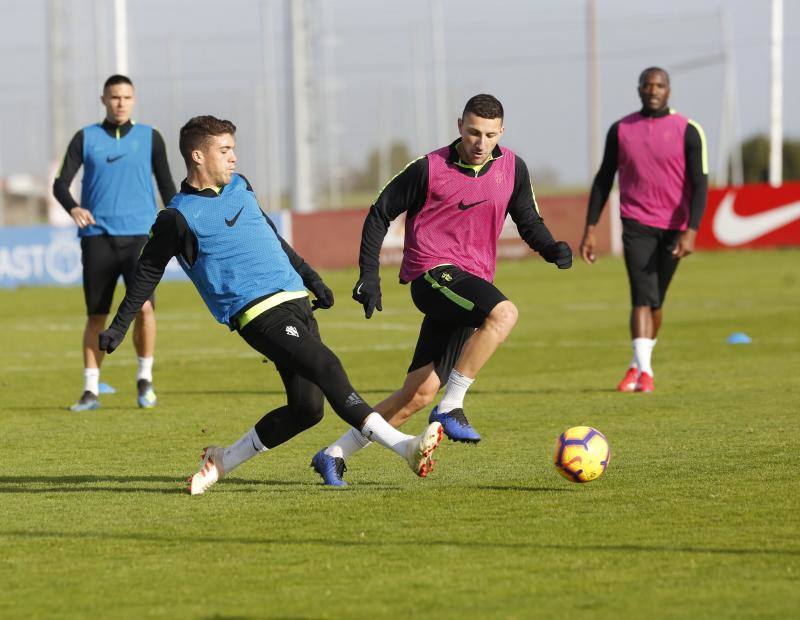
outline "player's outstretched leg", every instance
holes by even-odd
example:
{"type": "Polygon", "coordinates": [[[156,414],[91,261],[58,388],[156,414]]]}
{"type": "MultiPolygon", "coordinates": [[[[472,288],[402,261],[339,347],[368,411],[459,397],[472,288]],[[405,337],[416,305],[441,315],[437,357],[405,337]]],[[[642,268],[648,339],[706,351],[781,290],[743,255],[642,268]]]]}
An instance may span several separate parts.
{"type": "MultiPolygon", "coordinates": [[[[440,382],[433,363],[429,363],[408,373],[401,388],[373,407],[379,413],[395,428],[399,428],[414,414],[428,405],[433,401],[440,387],[440,382]]],[[[344,486],[343,473],[347,470],[346,463],[350,456],[370,445],[371,441],[365,438],[357,428],[350,428],[338,439],[315,455],[311,465],[322,476],[324,484],[334,486],[344,486]]]]}

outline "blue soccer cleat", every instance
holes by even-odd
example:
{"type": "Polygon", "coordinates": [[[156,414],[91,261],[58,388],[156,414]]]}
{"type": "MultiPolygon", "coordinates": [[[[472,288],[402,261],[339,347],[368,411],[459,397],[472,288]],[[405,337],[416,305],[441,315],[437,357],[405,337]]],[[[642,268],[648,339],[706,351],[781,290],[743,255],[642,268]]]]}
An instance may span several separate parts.
{"type": "Polygon", "coordinates": [[[152,382],[145,379],[139,379],[137,382],[137,402],[139,407],[146,409],[155,407],[157,403],[157,398],[152,386],[152,382]]]}
{"type": "Polygon", "coordinates": [[[438,405],[431,412],[429,418],[429,422],[438,422],[442,425],[445,435],[453,441],[476,444],[481,440],[480,436],[469,423],[464,413],[463,409],[459,408],[454,409],[446,413],[438,413],[438,405]]]}
{"type": "Polygon", "coordinates": [[[70,410],[74,412],[78,412],[100,409],[100,402],[98,396],[90,391],[87,390],[83,393],[78,401],[70,407],[70,410]]]}
{"type": "Polygon", "coordinates": [[[343,474],[346,470],[345,462],[343,458],[335,457],[325,454],[325,447],[316,453],[311,461],[310,465],[322,478],[325,485],[339,487],[348,485],[343,479],[343,474]]]}

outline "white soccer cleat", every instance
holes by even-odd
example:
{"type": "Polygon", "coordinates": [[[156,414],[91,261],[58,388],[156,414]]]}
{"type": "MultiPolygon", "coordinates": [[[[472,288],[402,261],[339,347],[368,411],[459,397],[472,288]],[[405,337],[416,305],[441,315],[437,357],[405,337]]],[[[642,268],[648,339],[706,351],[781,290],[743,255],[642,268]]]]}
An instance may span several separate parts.
{"type": "Polygon", "coordinates": [[[441,442],[443,435],[443,430],[442,425],[438,422],[433,422],[418,436],[408,441],[406,459],[411,469],[419,476],[424,478],[433,470],[434,462],[431,456],[433,452],[441,442]]]}
{"type": "Polygon", "coordinates": [[[219,446],[210,446],[205,448],[202,454],[199,471],[187,479],[189,495],[197,495],[202,494],[225,475],[223,462],[224,448],[219,446]]]}

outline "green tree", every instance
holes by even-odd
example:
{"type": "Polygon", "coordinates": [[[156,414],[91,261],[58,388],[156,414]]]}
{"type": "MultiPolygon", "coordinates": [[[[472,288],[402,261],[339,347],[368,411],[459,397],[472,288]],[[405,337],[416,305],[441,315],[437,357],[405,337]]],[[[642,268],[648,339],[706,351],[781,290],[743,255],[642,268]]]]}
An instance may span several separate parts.
{"type": "Polygon", "coordinates": [[[414,157],[411,153],[407,144],[403,142],[394,142],[389,146],[388,153],[382,154],[379,148],[372,149],[369,154],[364,168],[352,172],[352,191],[358,191],[375,192],[385,185],[389,180],[411,161],[414,157]],[[381,158],[387,156],[388,161],[384,163],[381,158]]]}
{"type": "MultiPolygon", "coordinates": [[[[752,137],[742,143],[742,160],[745,183],[760,183],[767,182],[769,178],[769,138],[765,135],[761,134],[752,137]]],[[[783,180],[800,180],[800,140],[794,140],[786,139],[783,144],[783,180]]]]}

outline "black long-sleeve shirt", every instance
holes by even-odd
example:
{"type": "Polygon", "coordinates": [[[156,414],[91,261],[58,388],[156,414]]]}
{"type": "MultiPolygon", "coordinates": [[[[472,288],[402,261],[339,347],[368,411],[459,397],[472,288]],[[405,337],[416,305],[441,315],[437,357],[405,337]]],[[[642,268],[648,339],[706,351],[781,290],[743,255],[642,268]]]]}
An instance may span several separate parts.
{"type": "MultiPolygon", "coordinates": [[[[703,169],[702,155],[703,147],[702,139],[696,127],[689,122],[684,135],[684,148],[686,167],[686,176],[692,187],[692,194],[689,206],[689,218],[688,227],[694,230],[698,229],[706,206],[708,187],[708,175],[703,169]]],[[[603,159],[599,170],[596,175],[591,189],[587,214],[587,224],[592,225],[597,224],[612,187],[616,171],[617,173],[619,147],[618,134],[619,120],[610,126],[607,134],[603,159]]],[[[669,108],[656,112],[641,110],[642,116],[661,118],[670,114],[669,108]]]]}
{"type": "MultiPolygon", "coordinates": [[[[197,257],[198,249],[198,240],[189,227],[184,217],[177,209],[168,208],[160,211],[150,231],[150,237],[141,253],[133,280],[129,285],[123,300],[112,323],[113,328],[126,332],[131,322],[143,304],[150,297],[163,276],[166,266],[173,256],[180,256],[188,265],[193,265],[197,257]]],[[[321,279],[317,272],[279,235],[276,227],[270,218],[262,212],[267,224],[273,229],[292,266],[298,273],[306,286],[321,279]]],[[[201,195],[205,197],[214,198],[219,196],[218,192],[211,188],[199,190],[191,186],[184,180],[181,185],[181,193],[201,195]]],[[[253,300],[244,307],[244,311],[271,295],[266,295],[253,300]]],[[[242,177],[247,184],[247,191],[254,192],[246,178],[242,177]]]]}
{"type": "MultiPolygon", "coordinates": [[[[83,128],[74,135],[69,144],[61,167],[53,184],[53,193],[57,200],[68,213],[78,204],[72,196],[69,189],[72,182],[83,162],[83,128]]],[[[164,205],[166,205],[176,193],[175,185],[170,173],[164,140],[159,131],[153,127],[151,157],[151,163],[157,186],[164,205]]],[[[101,125],[109,136],[123,139],[133,127],[133,123],[129,121],[119,126],[105,119],[101,125]]]]}
{"type": "MultiPolygon", "coordinates": [[[[405,211],[407,218],[412,218],[424,207],[428,191],[429,171],[427,156],[423,156],[412,162],[386,185],[370,209],[363,226],[360,248],[359,264],[362,276],[378,273],[380,249],[391,222],[405,211]]],[[[515,173],[513,189],[506,211],[515,223],[522,239],[536,252],[554,243],[554,239],[540,215],[525,162],[518,155],[515,159],[515,173]]],[[[481,176],[488,173],[492,166],[494,159],[503,155],[499,147],[495,147],[490,160],[476,173],[472,168],[455,165],[454,169],[468,176],[481,176]]],[[[458,165],[460,160],[456,147],[460,139],[450,145],[448,161],[458,165]]]]}

